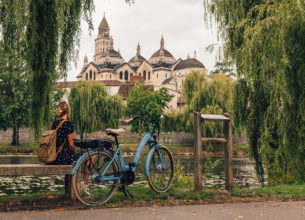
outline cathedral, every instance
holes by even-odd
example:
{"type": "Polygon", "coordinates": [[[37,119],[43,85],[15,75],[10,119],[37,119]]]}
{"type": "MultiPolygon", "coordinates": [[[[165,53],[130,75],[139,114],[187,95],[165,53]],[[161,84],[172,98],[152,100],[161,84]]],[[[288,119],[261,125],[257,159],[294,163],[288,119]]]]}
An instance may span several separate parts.
{"type": "Polygon", "coordinates": [[[181,97],[181,91],[186,75],[194,71],[199,71],[204,72],[207,76],[207,70],[203,64],[196,59],[196,52],[194,52],[194,57],[191,59],[189,55],[185,60],[175,58],[169,51],[165,49],[165,42],[163,36],[161,37],[160,44],[160,48],[152,54],[152,56],[148,60],[141,55],[141,48],[138,42],[135,55],[127,63],[121,55],[119,50],[115,50],[113,46],[114,42],[112,37],[110,34],[110,29],[104,14],[104,16],[98,28],[98,35],[95,41],[95,52],[93,58],[93,62],[88,63],[88,59],[85,55],[84,61],[84,65],[77,77],[78,80],[95,80],[107,82],[115,80],[121,83],[130,84],[139,81],[147,85],[153,85],[155,90],[163,87],[167,88],[170,94],[174,96],[172,100],[167,106],[171,109],[180,109],[184,103],[183,99],[181,97]]]}

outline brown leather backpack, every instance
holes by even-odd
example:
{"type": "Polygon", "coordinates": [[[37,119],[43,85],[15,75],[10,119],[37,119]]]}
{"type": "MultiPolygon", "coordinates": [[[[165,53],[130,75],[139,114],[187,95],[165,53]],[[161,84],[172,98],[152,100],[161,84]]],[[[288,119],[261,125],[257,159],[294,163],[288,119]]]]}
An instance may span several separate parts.
{"type": "Polygon", "coordinates": [[[40,140],[40,144],[37,150],[37,154],[38,160],[44,163],[50,163],[54,161],[64,145],[66,141],[61,145],[57,152],[56,151],[56,143],[57,131],[60,127],[66,120],[62,120],[64,121],[61,121],[55,130],[51,130],[52,127],[52,125],[50,126],[50,130],[44,131],[40,140]]]}

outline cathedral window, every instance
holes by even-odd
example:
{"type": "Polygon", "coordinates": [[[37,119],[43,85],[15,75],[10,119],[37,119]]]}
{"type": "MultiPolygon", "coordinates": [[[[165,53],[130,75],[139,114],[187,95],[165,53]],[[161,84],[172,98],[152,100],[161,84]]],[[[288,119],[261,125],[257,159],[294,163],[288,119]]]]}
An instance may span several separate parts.
{"type": "Polygon", "coordinates": [[[156,77],[158,78],[158,73],[156,77]]]}
{"type": "Polygon", "coordinates": [[[96,80],[96,72],[94,70],[94,80],[96,80]]]}
{"type": "Polygon", "coordinates": [[[148,80],[150,80],[150,72],[148,72],[148,80]]]}
{"type": "Polygon", "coordinates": [[[145,81],[146,79],[146,71],[144,69],[143,75],[145,81]]]}
{"type": "Polygon", "coordinates": [[[123,78],[123,74],[124,73],[120,72],[120,77],[121,81],[123,78]]]}
{"type": "Polygon", "coordinates": [[[166,73],[165,78],[167,78],[167,74],[166,73]]]}
{"type": "Polygon", "coordinates": [[[125,79],[127,82],[128,78],[128,71],[125,71],[125,79]]]}
{"type": "Polygon", "coordinates": [[[86,80],[88,80],[88,73],[86,73],[86,80]]]}
{"type": "Polygon", "coordinates": [[[90,70],[90,79],[92,79],[92,70],[90,70]]]}

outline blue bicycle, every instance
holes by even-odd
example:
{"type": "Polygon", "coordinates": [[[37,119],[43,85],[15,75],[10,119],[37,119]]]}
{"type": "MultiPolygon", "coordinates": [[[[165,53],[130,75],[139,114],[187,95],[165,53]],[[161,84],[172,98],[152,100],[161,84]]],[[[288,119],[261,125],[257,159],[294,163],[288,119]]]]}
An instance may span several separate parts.
{"type": "Polygon", "coordinates": [[[151,119],[140,116],[136,116],[131,119],[126,121],[128,123],[138,119],[143,120],[147,132],[140,142],[132,162],[126,165],[123,158],[118,139],[119,134],[123,132],[123,129],[106,129],[106,133],[114,138],[115,142],[108,140],[97,139],[91,140],[75,140],[75,145],[84,148],[90,149],[79,158],[74,167],[71,173],[73,176],[72,181],[74,193],[79,201],[88,206],[99,205],[107,202],[113,195],[117,187],[127,196],[127,192],[132,197],[131,193],[127,191],[126,186],[132,184],[135,179],[135,173],[141,153],[146,144],[150,149],[145,162],[145,175],[151,188],[155,191],[160,193],[168,191],[172,183],[174,175],[174,163],[172,155],[168,149],[157,141],[157,136],[160,130],[160,119],[164,118],[164,115],[160,115],[155,119],[151,119]],[[152,125],[152,133],[149,126],[152,125]],[[117,146],[114,151],[113,145],[117,146]]]}

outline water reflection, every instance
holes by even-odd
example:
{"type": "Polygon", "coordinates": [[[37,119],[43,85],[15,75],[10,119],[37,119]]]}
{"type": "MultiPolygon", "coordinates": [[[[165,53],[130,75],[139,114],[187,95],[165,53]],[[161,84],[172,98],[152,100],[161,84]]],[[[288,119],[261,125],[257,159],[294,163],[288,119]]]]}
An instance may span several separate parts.
{"type": "MultiPolygon", "coordinates": [[[[12,194],[21,195],[29,193],[57,191],[64,190],[64,176],[23,176],[19,177],[0,177],[0,196],[3,196],[12,194]]],[[[259,186],[255,173],[253,162],[248,158],[239,158],[233,160],[233,166],[234,184],[243,187],[255,187],[259,186]]],[[[224,168],[224,159],[212,158],[214,165],[213,170],[207,172],[204,169],[206,162],[205,158],[202,160],[203,174],[202,173],[203,183],[203,187],[224,188],[225,181],[224,168]]],[[[0,157],[0,164],[34,164],[39,162],[35,156],[7,156],[3,157],[0,157]]],[[[190,157],[174,156],[176,167],[179,165],[184,167],[184,174],[187,175],[193,176],[194,164],[194,158],[190,157]]],[[[142,155],[139,165],[137,166],[136,177],[136,184],[141,185],[146,185],[147,183],[144,173],[144,168],[146,155],[142,155]]],[[[124,158],[126,163],[133,160],[133,158],[129,156],[124,158]]]]}

